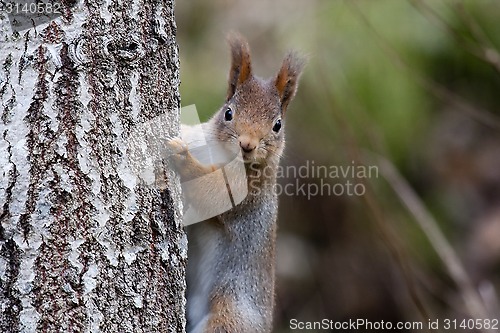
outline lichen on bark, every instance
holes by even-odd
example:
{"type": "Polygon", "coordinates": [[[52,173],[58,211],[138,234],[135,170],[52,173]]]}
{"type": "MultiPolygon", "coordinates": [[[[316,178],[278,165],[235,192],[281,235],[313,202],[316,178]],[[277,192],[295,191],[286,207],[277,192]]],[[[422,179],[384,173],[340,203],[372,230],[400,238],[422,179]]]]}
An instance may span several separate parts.
{"type": "Polygon", "coordinates": [[[165,188],[146,186],[130,167],[127,139],[134,128],[159,116],[167,120],[163,135],[172,137],[178,133],[179,86],[179,64],[173,7],[173,2],[144,1],[114,2],[81,1],[73,4],[63,1],[63,15],[49,23],[21,31],[12,31],[5,16],[0,17],[0,41],[2,45],[0,76],[0,215],[0,332],[182,332],[184,328],[186,239],[180,223],[181,217],[179,186],[169,170],[160,170],[166,178],[165,188]]]}

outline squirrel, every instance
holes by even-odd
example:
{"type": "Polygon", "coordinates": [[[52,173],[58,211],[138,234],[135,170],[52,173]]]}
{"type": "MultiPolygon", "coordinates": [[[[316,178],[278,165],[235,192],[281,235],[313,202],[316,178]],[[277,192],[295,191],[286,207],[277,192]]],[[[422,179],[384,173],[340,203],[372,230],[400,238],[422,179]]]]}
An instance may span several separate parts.
{"type": "MultiPolygon", "coordinates": [[[[275,250],[278,204],[276,189],[276,172],[285,144],[285,118],[287,107],[296,94],[299,77],[306,61],[293,51],[287,54],[277,75],[266,80],[253,75],[248,42],[240,34],[232,33],[228,37],[231,53],[231,65],[229,74],[227,95],[223,105],[208,122],[201,124],[201,128],[208,141],[221,142],[236,148],[241,154],[245,168],[244,185],[249,189],[246,197],[231,209],[207,220],[186,227],[188,239],[187,292],[187,333],[199,333],[229,332],[233,333],[270,332],[272,328],[275,276],[275,250]]],[[[174,163],[180,175],[181,180],[207,176],[206,184],[189,194],[197,197],[196,202],[208,202],[222,190],[213,185],[218,182],[214,171],[221,166],[202,163],[189,151],[200,128],[183,126],[181,130],[181,138],[170,139],[169,146],[178,153],[173,156],[174,163]]]]}

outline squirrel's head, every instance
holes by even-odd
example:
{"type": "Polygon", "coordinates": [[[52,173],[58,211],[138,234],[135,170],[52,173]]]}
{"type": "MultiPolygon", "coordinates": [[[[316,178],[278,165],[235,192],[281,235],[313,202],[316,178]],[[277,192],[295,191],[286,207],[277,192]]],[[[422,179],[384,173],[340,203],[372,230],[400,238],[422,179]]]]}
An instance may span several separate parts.
{"type": "Polygon", "coordinates": [[[253,75],[248,44],[242,36],[233,33],[228,38],[231,50],[232,61],[229,76],[229,85],[225,103],[214,117],[218,127],[218,135],[220,140],[227,142],[233,142],[241,147],[243,157],[246,162],[262,162],[272,158],[280,159],[284,146],[284,135],[286,110],[290,102],[294,97],[297,89],[299,77],[305,61],[294,52],[289,52],[286,56],[278,73],[272,78],[264,80],[253,75]]]}

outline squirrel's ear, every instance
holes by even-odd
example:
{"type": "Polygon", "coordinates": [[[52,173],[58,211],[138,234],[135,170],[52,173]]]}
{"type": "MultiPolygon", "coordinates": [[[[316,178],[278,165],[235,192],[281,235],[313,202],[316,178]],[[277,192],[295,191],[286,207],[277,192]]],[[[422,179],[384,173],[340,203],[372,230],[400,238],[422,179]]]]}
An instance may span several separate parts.
{"type": "Polygon", "coordinates": [[[238,86],[245,82],[252,74],[251,71],[251,66],[249,45],[248,44],[244,37],[237,33],[233,32],[234,33],[229,34],[227,39],[230,46],[231,52],[231,66],[229,76],[229,85],[227,95],[227,100],[229,100],[234,94],[238,86]]]}
{"type": "Polygon", "coordinates": [[[291,51],[286,56],[284,60],[281,68],[276,77],[275,82],[275,86],[277,89],[280,99],[282,111],[285,112],[286,108],[295,95],[298,85],[298,80],[305,64],[305,59],[301,57],[295,52],[291,51]]]}

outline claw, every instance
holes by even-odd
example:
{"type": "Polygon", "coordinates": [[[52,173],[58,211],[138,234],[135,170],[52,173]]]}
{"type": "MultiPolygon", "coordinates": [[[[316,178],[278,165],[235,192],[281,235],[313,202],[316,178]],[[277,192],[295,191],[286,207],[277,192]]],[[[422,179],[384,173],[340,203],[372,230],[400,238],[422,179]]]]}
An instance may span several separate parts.
{"type": "Polygon", "coordinates": [[[173,137],[175,138],[168,139],[167,142],[167,148],[171,154],[184,154],[189,151],[188,150],[188,146],[181,138],[177,137],[173,137]]]}

